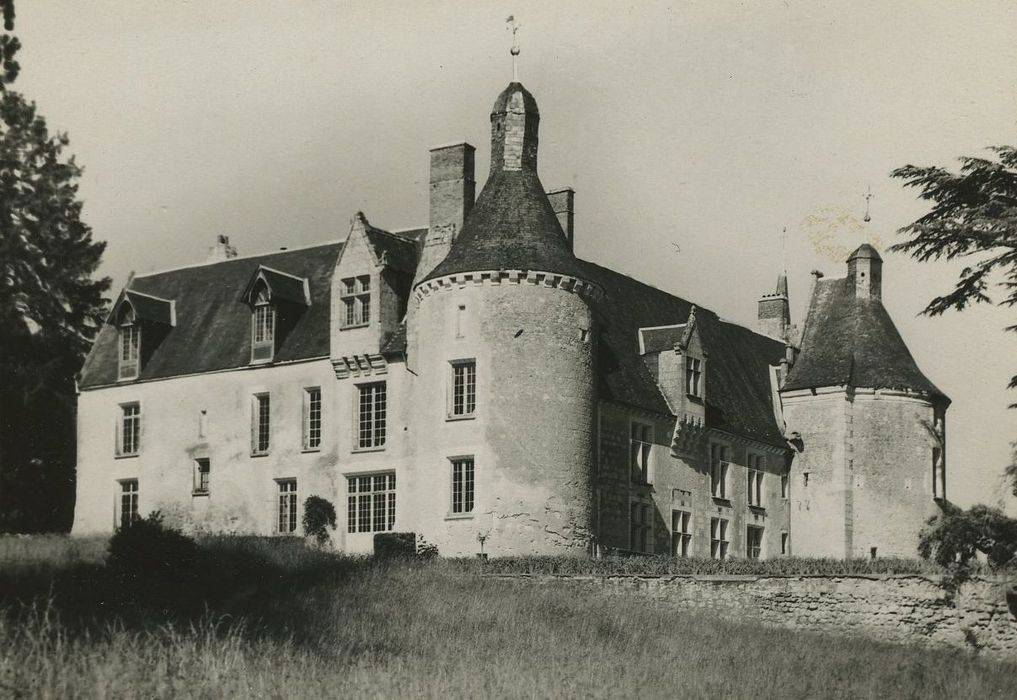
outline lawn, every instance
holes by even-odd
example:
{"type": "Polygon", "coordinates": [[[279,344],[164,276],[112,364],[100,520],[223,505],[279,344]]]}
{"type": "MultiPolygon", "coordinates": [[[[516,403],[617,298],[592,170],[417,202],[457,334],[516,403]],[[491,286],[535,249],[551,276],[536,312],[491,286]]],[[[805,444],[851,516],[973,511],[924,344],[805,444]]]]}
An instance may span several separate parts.
{"type": "Polygon", "coordinates": [[[483,577],[478,562],[430,560],[387,563],[340,557],[305,548],[299,541],[220,538],[202,541],[196,570],[185,577],[172,572],[140,582],[105,566],[103,541],[54,538],[0,538],[0,696],[35,698],[114,697],[641,697],[824,697],[1017,697],[1017,666],[964,655],[732,623],[682,612],[644,598],[611,596],[574,584],[545,584],[483,577]]]}

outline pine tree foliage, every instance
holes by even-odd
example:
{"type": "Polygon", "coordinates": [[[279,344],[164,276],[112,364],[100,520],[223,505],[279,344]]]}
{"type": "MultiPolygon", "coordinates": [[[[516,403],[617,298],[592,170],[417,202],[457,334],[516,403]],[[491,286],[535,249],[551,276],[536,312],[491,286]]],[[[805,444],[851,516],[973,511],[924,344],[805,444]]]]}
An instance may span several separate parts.
{"type": "MultiPolygon", "coordinates": [[[[91,229],[82,221],[77,182],[82,171],[73,158],[63,155],[68,143],[66,134],[51,135],[33,103],[10,88],[19,68],[15,59],[18,39],[4,32],[0,45],[4,75],[0,90],[0,529],[35,530],[67,526],[72,495],[75,440],[74,380],[105,311],[108,279],[92,279],[106,244],[92,240],[91,229]]],[[[13,27],[13,0],[0,0],[8,33],[13,27]]]]}

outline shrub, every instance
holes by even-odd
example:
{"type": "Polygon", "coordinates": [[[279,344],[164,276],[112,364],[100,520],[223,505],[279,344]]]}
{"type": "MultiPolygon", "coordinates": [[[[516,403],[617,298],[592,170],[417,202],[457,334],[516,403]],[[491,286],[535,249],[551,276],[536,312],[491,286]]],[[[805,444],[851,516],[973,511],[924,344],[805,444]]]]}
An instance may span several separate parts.
{"type": "Polygon", "coordinates": [[[329,529],[335,530],[337,519],[335,508],[331,502],[321,497],[311,495],[304,501],[304,512],[302,520],[303,529],[306,537],[313,538],[318,545],[323,546],[330,541],[329,529]]]}
{"type": "Polygon", "coordinates": [[[120,530],[111,537],[108,547],[109,555],[107,565],[124,580],[169,580],[187,577],[195,574],[196,548],[195,541],[176,530],[164,525],[161,514],[156,510],[146,518],[135,521],[131,526],[120,530]]]}
{"type": "Polygon", "coordinates": [[[387,532],[374,534],[374,557],[382,558],[405,557],[413,557],[416,551],[416,534],[411,532],[387,532]]]}
{"type": "Polygon", "coordinates": [[[416,556],[427,559],[435,558],[439,556],[439,551],[437,546],[431,543],[427,542],[423,536],[418,536],[416,543],[416,556]]]}
{"type": "Polygon", "coordinates": [[[982,505],[976,505],[965,511],[951,504],[944,504],[943,513],[930,519],[919,535],[918,553],[925,559],[933,559],[943,567],[955,563],[965,566],[980,552],[986,555],[990,566],[1001,567],[1013,560],[1017,547],[1017,520],[1007,517],[1000,509],[982,505]]]}

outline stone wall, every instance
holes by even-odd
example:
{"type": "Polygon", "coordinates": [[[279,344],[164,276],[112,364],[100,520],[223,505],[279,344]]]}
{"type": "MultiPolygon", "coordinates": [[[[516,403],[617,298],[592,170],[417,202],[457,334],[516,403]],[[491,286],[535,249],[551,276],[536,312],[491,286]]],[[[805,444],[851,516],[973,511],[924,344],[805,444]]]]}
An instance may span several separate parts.
{"type": "Polygon", "coordinates": [[[509,575],[505,578],[526,578],[541,583],[570,583],[595,587],[615,595],[642,595],[691,611],[699,611],[741,621],[751,620],[767,625],[872,638],[884,641],[963,649],[1007,660],[1017,660],[1017,619],[1008,604],[1005,579],[974,578],[965,582],[954,591],[938,576],[900,575],[808,576],[542,576],[509,575]]]}

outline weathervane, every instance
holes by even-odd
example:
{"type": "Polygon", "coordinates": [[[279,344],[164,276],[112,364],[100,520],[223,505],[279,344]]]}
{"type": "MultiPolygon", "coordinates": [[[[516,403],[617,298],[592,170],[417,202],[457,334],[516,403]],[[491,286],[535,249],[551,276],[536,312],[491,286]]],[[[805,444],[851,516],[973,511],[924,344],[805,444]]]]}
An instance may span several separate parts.
{"type": "Polygon", "coordinates": [[[520,50],[516,40],[516,34],[521,25],[518,24],[515,20],[514,15],[511,15],[505,20],[508,25],[507,29],[511,30],[513,39],[513,43],[510,52],[512,56],[513,76],[513,82],[518,82],[517,63],[517,58],[520,52],[520,50]]]}
{"type": "MultiPolygon", "coordinates": [[[[867,192],[864,196],[866,203],[865,213],[862,221],[867,224],[871,221],[870,210],[870,201],[873,197],[871,190],[871,186],[868,186],[867,192]]],[[[866,243],[869,243],[869,229],[866,225],[865,230],[866,243]]]]}

